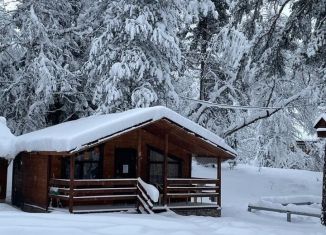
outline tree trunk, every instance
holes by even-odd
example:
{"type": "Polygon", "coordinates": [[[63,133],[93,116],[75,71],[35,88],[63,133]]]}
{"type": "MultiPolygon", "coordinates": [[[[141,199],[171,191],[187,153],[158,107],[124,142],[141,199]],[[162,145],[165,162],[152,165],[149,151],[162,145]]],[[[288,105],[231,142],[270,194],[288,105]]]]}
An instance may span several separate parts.
{"type": "Polygon", "coordinates": [[[325,226],[326,226],[326,143],[325,145],[325,152],[324,161],[323,178],[323,183],[322,200],[322,205],[321,220],[321,224],[325,226]]]}
{"type": "Polygon", "coordinates": [[[204,17],[199,23],[198,28],[199,26],[200,33],[201,39],[200,37],[201,42],[200,57],[201,55],[200,70],[200,99],[203,100],[207,100],[208,98],[207,82],[206,73],[206,57],[208,41],[208,21],[207,17],[204,17]]]}

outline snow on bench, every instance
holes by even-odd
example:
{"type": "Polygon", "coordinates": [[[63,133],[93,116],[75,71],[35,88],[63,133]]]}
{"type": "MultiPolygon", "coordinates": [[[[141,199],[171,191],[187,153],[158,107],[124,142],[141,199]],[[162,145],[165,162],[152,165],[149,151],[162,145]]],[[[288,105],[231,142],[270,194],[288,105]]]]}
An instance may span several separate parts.
{"type": "Polygon", "coordinates": [[[291,222],[291,214],[300,215],[315,217],[320,217],[321,213],[321,197],[309,195],[302,195],[300,196],[292,196],[270,197],[263,197],[258,201],[254,203],[249,203],[248,208],[249,213],[253,210],[261,210],[277,212],[282,213],[287,213],[287,222],[291,222]]]}

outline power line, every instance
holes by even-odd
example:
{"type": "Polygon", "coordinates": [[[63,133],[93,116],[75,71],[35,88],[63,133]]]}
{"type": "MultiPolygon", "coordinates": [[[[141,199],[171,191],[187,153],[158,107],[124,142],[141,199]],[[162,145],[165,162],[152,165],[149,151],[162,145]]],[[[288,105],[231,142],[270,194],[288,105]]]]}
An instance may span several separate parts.
{"type": "Polygon", "coordinates": [[[211,107],[217,107],[225,109],[238,109],[249,110],[247,109],[271,110],[281,109],[284,107],[271,107],[255,106],[251,106],[235,105],[219,104],[207,101],[200,100],[187,97],[180,96],[180,98],[188,100],[202,104],[204,104],[211,107]]]}

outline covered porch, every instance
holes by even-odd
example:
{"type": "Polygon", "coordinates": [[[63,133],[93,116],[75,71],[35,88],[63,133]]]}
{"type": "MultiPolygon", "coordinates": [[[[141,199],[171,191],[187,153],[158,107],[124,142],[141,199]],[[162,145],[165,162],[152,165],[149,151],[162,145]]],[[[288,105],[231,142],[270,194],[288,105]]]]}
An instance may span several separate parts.
{"type": "MultiPolygon", "coordinates": [[[[49,189],[50,209],[62,208],[72,213],[105,212],[135,210],[139,212],[150,213],[165,211],[169,209],[185,214],[192,210],[215,210],[218,216],[220,212],[221,200],[221,161],[232,157],[227,151],[210,143],[194,133],[168,120],[164,119],[137,127],[131,131],[90,144],[77,151],[60,156],[62,162],[66,162],[65,177],[52,177],[64,175],[60,174],[54,174],[50,168],[49,189]],[[214,159],[216,166],[216,179],[192,178],[191,166],[193,157],[208,157],[214,159]],[[82,154],[94,148],[104,157],[98,157],[102,163],[99,170],[100,174],[89,175],[83,178],[80,173],[79,159],[82,154]],[[146,184],[156,187],[159,192],[159,197],[157,201],[153,200],[146,184]],[[121,151],[128,148],[130,151],[121,151]]],[[[52,165],[57,162],[53,160],[52,165]]]]}

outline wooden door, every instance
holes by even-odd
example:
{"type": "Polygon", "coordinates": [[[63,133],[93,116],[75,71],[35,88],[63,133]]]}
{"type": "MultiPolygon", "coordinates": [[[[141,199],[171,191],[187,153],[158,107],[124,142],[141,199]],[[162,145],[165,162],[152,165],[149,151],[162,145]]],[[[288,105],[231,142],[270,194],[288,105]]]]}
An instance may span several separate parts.
{"type": "Polygon", "coordinates": [[[135,149],[129,148],[117,148],[115,151],[115,177],[118,178],[136,178],[136,166],[137,152],[135,149]]]}

